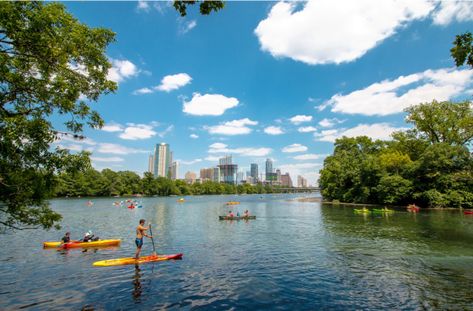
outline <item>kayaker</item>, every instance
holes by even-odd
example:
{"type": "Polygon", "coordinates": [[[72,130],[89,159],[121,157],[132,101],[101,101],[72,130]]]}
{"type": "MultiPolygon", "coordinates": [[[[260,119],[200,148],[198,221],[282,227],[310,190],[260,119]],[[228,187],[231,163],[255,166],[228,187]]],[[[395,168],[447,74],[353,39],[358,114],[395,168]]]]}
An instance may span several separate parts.
{"type": "Polygon", "coordinates": [[[247,210],[245,210],[244,215],[244,217],[248,217],[249,215],[249,211],[247,210]]]}
{"type": "Polygon", "coordinates": [[[237,217],[240,217],[240,215],[238,211],[237,212],[237,217]]]}
{"type": "Polygon", "coordinates": [[[90,231],[89,231],[84,234],[84,238],[81,240],[84,242],[88,242],[95,241],[99,240],[99,237],[95,237],[93,233],[90,231]]]}
{"type": "Polygon", "coordinates": [[[66,232],[64,236],[61,238],[61,242],[64,244],[65,243],[69,243],[70,241],[70,232],[66,232]]]}
{"type": "Polygon", "coordinates": [[[134,259],[139,259],[140,252],[143,245],[143,236],[145,236],[149,238],[152,238],[152,236],[147,235],[145,231],[149,229],[150,228],[150,224],[148,227],[144,227],[145,223],[145,219],[140,219],[139,224],[136,229],[136,236],[135,243],[137,247],[137,248],[134,259]]]}
{"type": "Polygon", "coordinates": [[[228,216],[229,217],[234,217],[234,215],[232,211],[229,211],[228,216]]]}

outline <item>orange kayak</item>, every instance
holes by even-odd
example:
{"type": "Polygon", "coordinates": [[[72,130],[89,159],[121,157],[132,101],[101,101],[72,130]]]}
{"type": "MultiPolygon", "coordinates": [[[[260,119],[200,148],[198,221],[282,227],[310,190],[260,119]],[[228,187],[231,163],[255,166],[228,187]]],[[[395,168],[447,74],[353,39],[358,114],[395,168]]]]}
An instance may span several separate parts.
{"type": "Polygon", "coordinates": [[[114,246],[118,246],[122,240],[118,239],[109,239],[107,240],[101,240],[88,242],[72,241],[68,243],[63,244],[60,242],[44,242],[43,245],[44,248],[62,248],[66,249],[73,248],[80,248],[97,247],[114,246]]]}
{"type": "Polygon", "coordinates": [[[167,255],[155,255],[143,256],[138,259],[132,258],[132,257],[107,260],[98,261],[93,263],[93,266],[102,266],[100,267],[113,266],[125,265],[136,264],[141,264],[151,262],[163,261],[168,260],[178,259],[182,259],[183,253],[167,255]]]}

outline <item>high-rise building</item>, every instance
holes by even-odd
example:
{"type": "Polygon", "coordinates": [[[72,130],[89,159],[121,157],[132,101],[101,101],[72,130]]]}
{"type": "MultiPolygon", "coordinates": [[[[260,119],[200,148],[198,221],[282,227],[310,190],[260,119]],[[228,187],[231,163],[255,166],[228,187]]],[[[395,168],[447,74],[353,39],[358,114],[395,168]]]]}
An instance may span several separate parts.
{"type": "Polygon", "coordinates": [[[250,167],[250,175],[255,181],[258,180],[258,164],[254,163],[252,163],[250,167]]]}
{"type": "Polygon", "coordinates": [[[196,180],[196,174],[194,172],[188,171],[187,173],[186,171],[185,177],[185,181],[190,184],[193,184],[196,180]]]}
{"type": "Polygon", "coordinates": [[[211,168],[204,168],[200,170],[200,178],[202,182],[205,181],[221,182],[220,181],[220,168],[218,167],[215,167],[211,168]]]}
{"type": "Polygon", "coordinates": [[[152,174],[154,174],[154,157],[153,155],[149,155],[148,168],[148,172],[152,174]]]}
{"type": "Polygon", "coordinates": [[[241,184],[245,182],[246,182],[246,175],[244,171],[239,171],[241,172],[237,172],[237,184],[241,184]]]}
{"type": "Polygon", "coordinates": [[[216,167],[212,168],[213,172],[212,181],[220,183],[221,180],[220,169],[219,167],[216,167]]]}
{"type": "Polygon", "coordinates": [[[281,173],[280,169],[278,169],[276,170],[276,174],[277,178],[276,176],[276,180],[279,184],[281,181],[281,173]]]}
{"type": "Polygon", "coordinates": [[[272,173],[273,173],[273,162],[272,160],[268,158],[267,160],[266,158],[265,167],[266,181],[271,181],[272,176],[269,175],[272,173]]]}
{"type": "Polygon", "coordinates": [[[178,178],[179,171],[178,173],[179,168],[179,164],[176,160],[175,162],[172,162],[170,170],[170,178],[173,180],[179,179],[178,178]]]}
{"type": "Polygon", "coordinates": [[[154,162],[153,169],[155,177],[171,177],[170,170],[172,158],[170,149],[168,144],[162,143],[156,145],[154,153],[154,162]]]}
{"type": "Polygon", "coordinates": [[[298,174],[297,181],[297,186],[299,187],[303,187],[303,188],[307,187],[307,179],[306,179],[303,177],[299,175],[298,174]]]}
{"type": "Polygon", "coordinates": [[[219,159],[219,163],[218,167],[220,168],[220,173],[222,177],[222,181],[226,183],[235,184],[236,182],[236,176],[235,176],[238,169],[238,165],[232,163],[232,156],[226,156],[224,157],[219,159]]]}
{"type": "Polygon", "coordinates": [[[281,175],[281,186],[286,187],[293,187],[292,179],[291,178],[289,174],[289,173],[285,172],[287,173],[283,175],[281,175]]]}

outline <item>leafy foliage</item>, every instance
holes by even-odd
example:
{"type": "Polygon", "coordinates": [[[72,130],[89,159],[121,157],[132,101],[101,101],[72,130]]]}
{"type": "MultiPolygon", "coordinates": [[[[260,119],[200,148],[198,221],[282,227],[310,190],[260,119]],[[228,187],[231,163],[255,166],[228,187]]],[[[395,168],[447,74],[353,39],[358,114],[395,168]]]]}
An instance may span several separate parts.
{"type": "Polygon", "coordinates": [[[457,67],[464,65],[465,63],[473,68],[473,37],[470,32],[466,32],[466,33],[456,36],[454,43],[453,41],[454,46],[450,51],[452,56],[455,61],[457,67]]]}
{"type": "Polygon", "coordinates": [[[73,155],[64,150],[51,150],[50,146],[59,136],[66,135],[79,137],[84,125],[99,127],[103,125],[102,119],[82,98],[95,101],[103,94],[116,90],[116,83],[107,80],[107,73],[111,66],[105,54],[106,47],[114,40],[114,32],[100,28],[90,28],[76,20],[73,16],[66,12],[64,6],[58,3],[35,2],[0,2],[0,9],[0,225],[16,228],[41,226],[47,228],[54,226],[61,216],[49,209],[46,200],[53,192],[57,182],[55,173],[79,171],[90,167],[88,153],[73,155]],[[63,115],[65,132],[55,129],[48,118],[52,116],[63,115]]]}
{"type": "Polygon", "coordinates": [[[473,114],[470,102],[455,103],[434,101],[431,103],[418,105],[407,109],[407,122],[414,123],[414,128],[406,132],[394,133],[392,141],[373,141],[367,137],[341,138],[336,141],[333,155],[325,159],[319,182],[325,199],[359,203],[396,204],[415,203],[422,206],[439,207],[456,207],[473,208],[473,157],[468,148],[473,136],[473,114]]]}
{"type": "Polygon", "coordinates": [[[174,7],[180,14],[183,17],[187,15],[187,10],[188,6],[193,5],[194,5],[198,2],[200,2],[199,9],[200,7],[200,13],[203,15],[208,15],[213,11],[217,12],[225,6],[225,2],[223,1],[206,0],[200,1],[193,0],[190,0],[186,1],[174,1],[173,4],[174,7]]]}

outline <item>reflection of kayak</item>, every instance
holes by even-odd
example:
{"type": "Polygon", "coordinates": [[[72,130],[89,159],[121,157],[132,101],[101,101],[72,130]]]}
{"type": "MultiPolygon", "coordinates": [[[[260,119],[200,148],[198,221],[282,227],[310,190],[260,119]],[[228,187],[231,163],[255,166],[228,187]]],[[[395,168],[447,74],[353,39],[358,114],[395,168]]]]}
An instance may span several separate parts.
{"type": "Polygon", "coordinates": [[[256,216],[236,216],[232,217],[228,216],[219,216],[219,220],[255,220],[256,218],[256,216]]]}
{"type": "Polygon", "coordinates": [[[394,213],[394,210],[386,209],[373,209],[373,212],[376,213],[394,213]]]}
{"type": "Polygon", "coordinates": [[[132,258],[132,257],[107,260],[98,261],[93,263],[93,266],[117,266],[121,265],[140,264],[151,262],[162,261],[176,259],[182,259],[183,253],[167,255],[155,255],[143,256],[138,259],[132,258]]]}
{"type": "Polygon", "coordinates": [[[184,198],[180,198],[176,201],[179,202],[185,202],[185,199],[184,198]]]}
{"type": "Polygon", "coordinates": [[[464,211],[464,214],[467,215],[473,215],[473,211],[469,210],[470,211],[464,211]]]}
{"type": "Polygon", "coordinates": [[[368,209],[364,208],[362,209],[354,209],[354,213],[359,214],[368,214],[372,212],[368,209]]]}
{"type": "Polygon", "coordinates": [[[44,242],[43,245],[44,248],[55,248],[59,247],[67,249],[72,248],[82,248],[93,247],[112,246],[116,246],[120,244],[121,240],[119,239],[109,239],[107,240],[102,240],[87,242],[73,241],[65,244],[61,246],[61,242],[44,242]]]}

